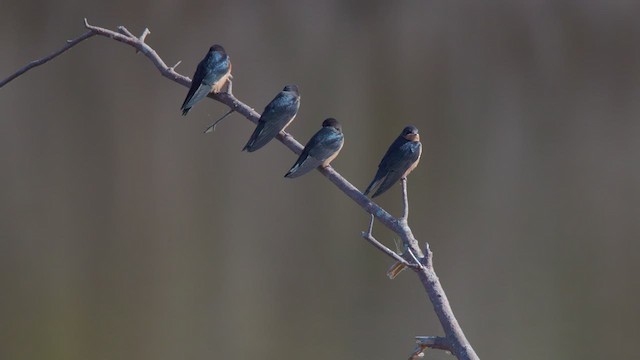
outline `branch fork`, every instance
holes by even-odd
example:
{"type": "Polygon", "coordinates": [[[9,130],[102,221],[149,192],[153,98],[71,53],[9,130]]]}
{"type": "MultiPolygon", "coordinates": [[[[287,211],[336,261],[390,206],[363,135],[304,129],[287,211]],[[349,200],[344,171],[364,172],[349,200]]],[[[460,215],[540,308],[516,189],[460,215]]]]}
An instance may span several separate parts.
{"type": "Polygon", "coordinates": [[[416,347],[411,355],[410,354],[409,360],[416,360],[424,357],[424,353],[427,348],[443,350],[451,353],[450,343],[446,338],[437,336],[416,336],[416,347]]]}

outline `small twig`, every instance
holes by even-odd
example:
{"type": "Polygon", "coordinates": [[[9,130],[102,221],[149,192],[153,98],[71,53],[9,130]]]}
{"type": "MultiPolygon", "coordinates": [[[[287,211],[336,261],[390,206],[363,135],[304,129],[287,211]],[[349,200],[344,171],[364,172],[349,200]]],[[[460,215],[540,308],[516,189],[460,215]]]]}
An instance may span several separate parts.
{"type": "Polygon", "coordinates": [[[149,29],[147,28],[145,28],[143,32],[139,38],[139,39],[141,42],[145,42],[146,37],[151,33],[149,29]]]}
{"type": "Polygon", "coordinates": [[[367,234],[371,235],[372,234],[374,222],[375,218],[373,214],[370,214],[370,223],[369,225],[367,234]]]}
{"type": "Polygon", "coordinates": [[[175,71],[175,68],[181,64],[181,60],[179,60],[176,64],[169,68],[171,71],[175,71]]]}
{"type": "Polygon", "coordinates": [[[381,243],[373,237],[372,232],[374,220],[374,216],[372,213],[369,227],[367,232],[361,232],[361,236],[375,247],[392,258],[397,262],[399,262],[406,266],[413,266],[409,263],[403,258],[395,252],[390,249],[381,243]]]}
{"type": "Polygon", "coordinates": [[[407,251],[411,256],[415,262],[415,263],[420,269],[424,269],[423,265],[422,264],[414,254],[409,247],[408,249],[407,247],[407,251]]]}
{"type": "MultiPolygon", "coordinates": [[[[123,26],[118,26],[117,28],[118,32],[119,32],[122,34],[132,38],[135,38],[135,36],[127,29],[123,26]]],[[[87,26],[88,24],[84,25],[87,26]]]]}
{"type": "Polygon", "coordinates": [[[417,345],[412,354],[410,355],[409,360],[415,360],[424,357],[424,350],[428,348],[442,350],[451,352],[451,348],[449,342],[446,338],[442,337],[434,336],[416,336],[416,341],[417,345]]]}
{"type": "Polygon", "coordinates": [[[220,122],[229,115],[235,111],[234,109],[230,109],[227,113],[217,120],[208,126],[204,131],[204,133],[209,133],[215,131],[215,129],[218,123],[220,122]]]}
{"type": "Polygon", "coordinates": [[[433,269],[433,264],[432,262],[433,254],[428,243],[429,242],[425,242],[424,258],[424,262],[427,268],[432,269],[433,269]]]}
{"type": "Polygon", "coordinates": [[[408,198],[407,183],[407,179],[408,178],[404,177],[401,179],[401,183],[403,198],[403,214],[400,220],[406,224],[408,221],[409,209],[408,198]]]}
{"type": "Polygon", "coordinates": [[[24,73],[35,67],[42,65],[58,56],[71,48],[84,40],[85,40],[97,34],[93,33],[95,32],[89,31],[74,39],[66,41],[66,45],[60,49],[45,57],[31,62],[25,66],[9,76],[0,82],[0,88],[24,73]]]}
{"type": "MultiPolygon", "coordinates": [[[[139,38],[138,38],[141,43],[145,43],[145,41],[146,37],[150,34],[150,30],[147,28],[145,28],[143,32],[139,38]]],[[[140,52],[140,51],[138,48],[136,51],[136,54],[140,52]]]]}

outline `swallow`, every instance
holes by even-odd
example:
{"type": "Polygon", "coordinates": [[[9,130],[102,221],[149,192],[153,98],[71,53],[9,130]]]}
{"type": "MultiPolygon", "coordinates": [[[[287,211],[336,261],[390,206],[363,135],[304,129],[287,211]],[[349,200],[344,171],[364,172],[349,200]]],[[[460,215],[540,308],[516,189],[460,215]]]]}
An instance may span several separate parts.
{"type": "Polygon", "coordinates": [[[218,45],[213,45],[204,58],[198,65],[192,80],[190,89],[181,107],[182,115],[186,115],[195,104],[207,96],[210,92],[219,93],[224,85],[228,81],[231,76],[231,72],[232,66],[229,57],[222,46],[218,45]]]}
{"type": "Polygon", "coordinates": [[[383,193],[393,186],[398,181],[402,178],[406,178],[410,172],[414,170],[418,163],[421,155],[422,149],[418,129],[414,126],[406,126],[401,133],[391,145],[385,154],[378,167],[378,170],[373,180],[364,192],[365,196],[369,194],[374,188],[378,188],[371,197],[373,198],[383,193]]]}
{"type": "Polygon", "coordinates": [[[329,118],[323,121],[321,129],[314,134],[305,146],[297,161],[285,175],[288,178],[296,178],[309,172],[319,166],[326,167],[336,158],[344,143],[344,136],[342,132],[341,124],[335,118],[329,118]]]}
{"type": "Polygon", "coordinates": [[[286,128],[294,119],[300,106],[300,94],[296,85],[286,85],[282,91],[266,106],[260,118],[257,126],[243,150],[244,151],[252,152],[258,150],[272,140],[278,133],[286,128]]]}

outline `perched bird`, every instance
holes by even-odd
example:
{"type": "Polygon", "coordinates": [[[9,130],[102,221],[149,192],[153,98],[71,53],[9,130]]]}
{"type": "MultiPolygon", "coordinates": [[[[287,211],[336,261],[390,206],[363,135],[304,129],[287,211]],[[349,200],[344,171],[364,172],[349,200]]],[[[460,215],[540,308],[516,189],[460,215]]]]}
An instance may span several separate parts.
{"type": "Polygon", "coordinates": [[[414,126],[407,126],[391,145],[385,154],[378,167],[378,170],[373,180],[363,194],[368,195],[374,188],[378,189],[373,193],[372,198],[382,194],[402,178],[406,178],[411,171],[417,166],[421,155],[422,147],[418,133],[418,129],[414,126]]]}
{"type": "Polygon", "coordinates": [[[246,145],[243,149],[243,151],[253,152],[261,148],[274,138],[279,132],[283,130],[292,122],[296,115],[300,105],[300,94],[296,85],[286,85],[282,91],[266,106],[259,120],[258,124],[246,145]]]}
{"type": "Polygon", "coordinates": [[[213,45],[204,58],[198,65],[192,80],[190,89],[181,107],[182,115],[186,115],[196,103],[207,96],[210,92],[219,93],[224,85],[231,76],[231,70],[232,66],[229,57],[222,46],[218,45],[213,45]]]}
{"type": "Polygon", "coordinates": [[[325,167],[329,165],[332,160],[336,158],[344,143],[344,136],[342,132],[341,124],[335,118],[329,118],[323,121],[321,129],[313,135],[304,148],[298,159],[291,169],[286,173],[285,177],[290,178],[294,178],[303,175],[320,166],[325,167]]]}

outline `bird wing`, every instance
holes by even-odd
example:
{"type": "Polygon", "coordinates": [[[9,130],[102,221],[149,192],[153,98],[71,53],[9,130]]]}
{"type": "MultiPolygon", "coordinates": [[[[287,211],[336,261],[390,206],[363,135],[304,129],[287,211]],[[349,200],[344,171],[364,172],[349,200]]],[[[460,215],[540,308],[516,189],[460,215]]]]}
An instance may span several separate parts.
{"type": "Polygon", "coordinates": [[[373,189],[377,185],[377,189],[371,197],[375,197],[383,193],[393,186],[396,182],[402,178],[405,173],[415,162],[419,160],[420,155],[421,145],[419,142],[406,142],[406,143],[396,148],[396,151],[388,151],[386,155],[381,162],[376,178],[370,187],[367,192],[373,189]],[[373,185],[377,180],[378,184],[373,185]]]}
{"type": "Polygon", "coordinates": [[[375,176],[371,183],[370,183],[366,189],[363,194],[366,196],[370,193],[370,191],[377,187],[378,185],[386,175],[380,168],[377,171],[375,176]]]}
{"type": "Polygon", "coordinates": [[[294,119],[299,107],[299,100],[291,96],[287,96],[286,94],[280,93],[274,100],[267,105],[261,116],[257,126],[244,149],[250,152],[258,150],[270,141],[294,119]]]}
{"type": "Polygon", "coordinates": [[[321,165],[339,151],[343,145],[344,139],[343,134],[333,129],[323,127],[315,134],[312,137],[306,145],[298,160],[285,176],[291,178],[299,177],[311,171],[321,165]]]}
{"type": "Polygon", "coordinates": [[[200,100],[208,95],[212,88],[212,85],[203,82],[208,70],[205,61],[206,59],[199,63],[193,77],[189,91],[185,99],[181,108],[184,116],[189,111],[192,106],[200,100]]]}
{"type": "Polygon", "coordinates": [[[206,69],[205,74],[202,80],[203,83],[213,86],[230,72],[231,68],[231,63],[228,55],[215,52],[211,58],[206,61],[204,65],[206,69]]]}
{"type": "Polygon", "coordinates": [[[212,54],[208,53],[202,61],[198,65],[195,73],[193,77],[190,89],[182,105],[183,115],[185,115],[189,112],[190,108],[209,94],[216,83],[226,76],[230,72],[231,64],[228,56],[217,53],[212,54]]]}
{"type": "Polygon", "coordinates": [[[394,153],[395,149],[398,149],[405,141],[402,136],[398,136],[394,141],[389,147],[385,153],[381,161],[378,166],[378,169],[372,181],[363,193],[366,197],[373,189],[377,187],[387,175],[392,156],[390,155],[394,153]]]}
{"type": "Polygon", "coordinates": [[[308,152],[303,152],[295,163],[285,176],[285,177],[290,178],[295,178],[305,174],[309,172],[317,167],[323,162],[308,156],[308,152]]]}
{"type": "Polygon", "coordinates": [[[191,95],[186,98],[184,103],[182,107],[183,113],[188,112],[192,106],[196,104],[196,103],[204,98],[211,92],[212,86],[206,85],[201,83],[193,92],[191,95]]]}
{"type": "Polygon", "coordinates": [[[344,142],[344,137],[342,133],[330,128],[322,128],[311,138],[305,148],[309,147],[309,156],[322,162],[328,159],[338,151],[340,150],[344,142]]]}

